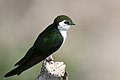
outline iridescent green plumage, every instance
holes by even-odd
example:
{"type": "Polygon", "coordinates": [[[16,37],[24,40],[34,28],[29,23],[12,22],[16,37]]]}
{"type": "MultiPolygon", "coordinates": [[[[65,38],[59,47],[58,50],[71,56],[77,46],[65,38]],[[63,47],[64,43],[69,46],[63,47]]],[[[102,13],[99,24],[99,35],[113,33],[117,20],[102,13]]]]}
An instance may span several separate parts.
{"type": "Polygon", "coordinates": [[[68,17],[64,15],[61,15],[56,18],[55,19],[53,23],[49,26],[41,33],[40,34],[33,45],[28,51],[24,57],[18,62],[14,65],[17,66],[16,68],[6,74],[5,77],[7,77],[12,76],[18,74],[16,75],[20,75],[22,72],[38,63],[46,58],[59,49],[63,42],[63,37],[58,29],[59,22],[64,21],[62,20],[66,20],[66,24],[73,25],[74,25],[71,19],[68,17]]]}

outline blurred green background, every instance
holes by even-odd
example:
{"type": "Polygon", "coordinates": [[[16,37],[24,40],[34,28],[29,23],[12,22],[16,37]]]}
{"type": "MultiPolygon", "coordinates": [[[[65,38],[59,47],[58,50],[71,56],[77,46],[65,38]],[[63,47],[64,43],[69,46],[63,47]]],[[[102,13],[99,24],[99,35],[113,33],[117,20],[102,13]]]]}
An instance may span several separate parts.
{"type": "Polygon", "coordinates": [[[19,76],[14,76],[9,78],[5,78],[3,77],[5,73],[12,69],[13,69],[15,63],[23,57],[26,52],[32,45],[39,34],[42,31],[51,23],[57,15],[61,14],[65,14],[71,17],[72,19],[76,24],[75,26],[70,29],[68,33],[68,37],[65,44],[64,45],[54,56],[55,60],[62,61],[64,61],[67,66],[66,69],[68,70],[69,74],[69,80],[120,80],[120,0],[0,0],[0,80],[35,80],[40,71],[41,63],[30,69],[24,72],[19,76]]]}

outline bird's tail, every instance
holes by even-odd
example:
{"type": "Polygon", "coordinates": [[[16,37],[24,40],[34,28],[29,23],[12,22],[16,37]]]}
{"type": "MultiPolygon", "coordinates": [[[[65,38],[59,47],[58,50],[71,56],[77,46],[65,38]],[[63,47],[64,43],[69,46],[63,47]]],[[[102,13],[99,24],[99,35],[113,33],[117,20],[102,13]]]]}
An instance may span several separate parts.
{"type": "Polygon", "coordinates": [[[20,75],[22,71],[21,71],[19,67],[16,68],[12,70],[6,74],[5,75],[4,77],[7,77],[15,75],[20,75]]]}

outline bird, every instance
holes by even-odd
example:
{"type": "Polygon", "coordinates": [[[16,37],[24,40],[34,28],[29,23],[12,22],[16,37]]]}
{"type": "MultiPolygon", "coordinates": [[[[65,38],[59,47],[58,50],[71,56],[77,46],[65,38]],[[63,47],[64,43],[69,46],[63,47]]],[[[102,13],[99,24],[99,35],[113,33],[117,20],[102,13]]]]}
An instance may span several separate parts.
{"type": "Polygon", "coordinates": [[[16,66],[15,68],[3,76],[5,77],[9,77],[15,75],[19,75],[24,71],[32,67],[38,63],[45,59],[49,56],[51,55],[59,49],[64,43],[66,39],[67,35],[67,33],[69,29],[72,25],[75,25],[71,19],[71,18],[65,15],[59,15],[54,19],[53,23],[52,23],[43,31],[39,34],[36,40],[32,46],[27,52],[21,60],[17,62],[14,66],[16,66]]]}

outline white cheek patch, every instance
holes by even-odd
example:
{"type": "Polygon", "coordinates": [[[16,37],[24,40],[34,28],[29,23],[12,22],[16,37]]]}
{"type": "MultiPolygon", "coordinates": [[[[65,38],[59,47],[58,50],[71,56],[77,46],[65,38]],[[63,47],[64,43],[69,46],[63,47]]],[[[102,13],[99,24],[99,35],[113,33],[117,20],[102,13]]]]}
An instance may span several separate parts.
{"type": "Polygon", "coordinates": [[[67,20],[62,20],[64,21],[59,22],[58,29],[61,30],[68,30],[69,29],[71,25],[70,25],[63,23],[67,20]]]}
{"type": "Polygon", "coordinates": [[[65,26],[67,24],[63,23],[67,20],[62,20],[64,21],[59,22],[59,26],[65,26]]]}
{"type": "Polygon", "coordinates": [[[64,21],[59,22],[58,28],[60,32],[63,37],[63,44],[65,42],[67,35],[67,30],[72,26],[64,23],[66,20],[62,20],[64,21]]]}

